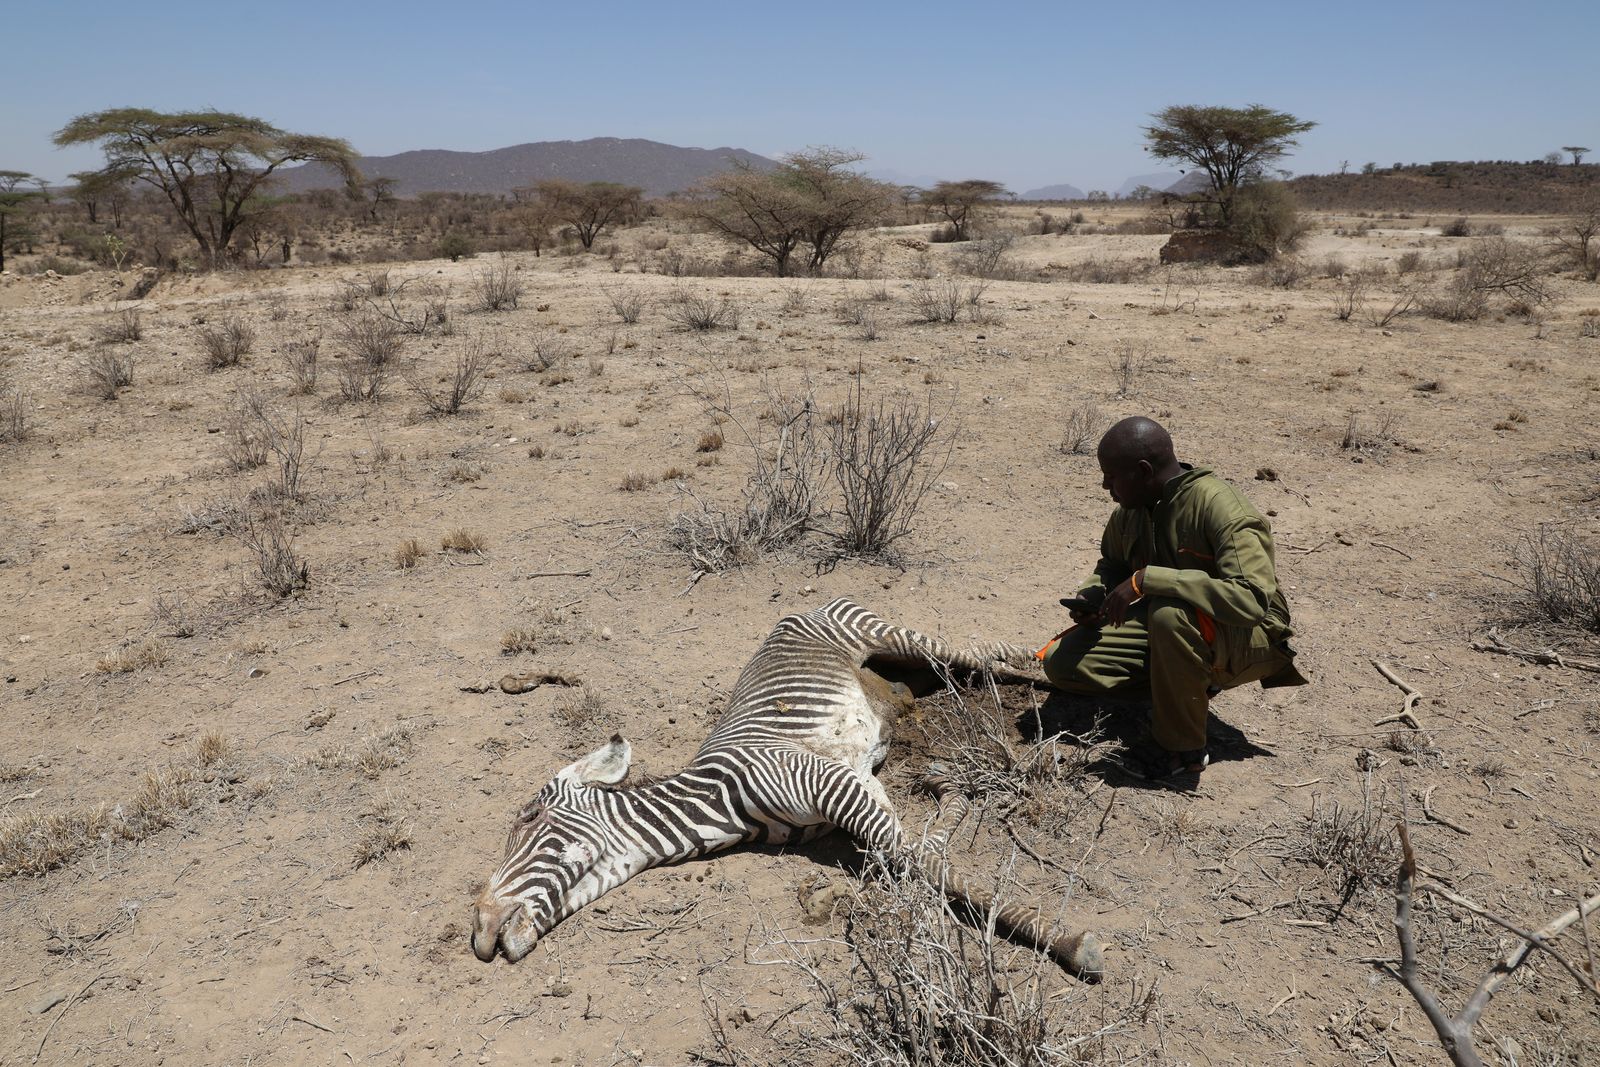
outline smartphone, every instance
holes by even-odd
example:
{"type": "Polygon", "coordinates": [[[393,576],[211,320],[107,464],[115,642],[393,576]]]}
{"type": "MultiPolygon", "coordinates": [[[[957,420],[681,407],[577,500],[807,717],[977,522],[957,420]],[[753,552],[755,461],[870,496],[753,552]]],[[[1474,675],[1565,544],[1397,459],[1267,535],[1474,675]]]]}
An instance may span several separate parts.
{"type": "Polygon", "coordinates": [[[1070,610],[1092,614],[1099,612],[1099,606],[1086,599],[1079,597],[1060,598],[1060,604],[1070,610]]]}

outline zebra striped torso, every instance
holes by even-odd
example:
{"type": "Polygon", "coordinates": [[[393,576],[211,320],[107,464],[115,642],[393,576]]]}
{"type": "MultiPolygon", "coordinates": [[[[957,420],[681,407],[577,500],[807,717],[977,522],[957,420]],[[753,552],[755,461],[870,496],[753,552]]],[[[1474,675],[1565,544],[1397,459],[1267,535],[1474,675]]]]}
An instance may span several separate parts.
{"type": "MultiPolygon", "coordinates": [[[[743,842],[779,843],[839,826],[864,847],[892,853],[901,847],[899,820],[873,771],[887,753],[895,705],[881,680],[861,669],[869,661],[960,671],[1033,668],[1031,653],[1018,646],[997,643],[956,651],[937,639],[892,624],[843,598],[815,610],[781,619],[740,674],[722,716],[686,768],[664,780],[631,788],[594,788],[624,776],[630,750],[621,737],[560,773],[517,818],[500,872],[481,897],[473,945],[481,958],[492,959],[497,935],[507,956],[516,959],[556,922],[648,867],[692,857],[743,842]],[[523,927],[505,929],[519,905],[527,917],[523,927]]],[[[1098,969],[1098,950],[1088,966],[1075,938],[1071,952],[1074,970],[1098,969]]],[[[1045,938],[1034,941],[1057,951],[1045,938]]]]}

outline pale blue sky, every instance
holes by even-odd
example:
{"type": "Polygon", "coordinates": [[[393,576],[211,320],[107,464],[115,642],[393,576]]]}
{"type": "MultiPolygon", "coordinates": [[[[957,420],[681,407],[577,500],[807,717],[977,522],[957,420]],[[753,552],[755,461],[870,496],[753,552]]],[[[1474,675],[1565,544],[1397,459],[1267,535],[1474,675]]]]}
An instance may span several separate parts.
{"type": "Polygon", "coordinates": [[[170,110],[210,107],[256,115],[288,130],[345,137],[366,155],[422,148],[481,150],[537,140],[619,135],[701,147],[735,146],[770,155],[824,143],[865,151],[870,169],[916,178],[992,177],[1017,190],[1059,182],[1111,190],[1132,174],[1159,169],[1141,151],[1140,125],[1166,104],[1265,104],[1320,123],[1285,166],[1299,173],[1334,170],[1340,163],[1532,158],[1571,143],[1600,146],[1600,77],[1596,76],[1600,4],[1590,0],[1518,3],[1170,3],[1014,4],[754,3],[348,3],[140,3],[8,0],[0,12],[0,169],[24,169],[53,181],[100,162],[94,149],[56,150],[50,135],[77,114],[121,105],[170,110]]]}

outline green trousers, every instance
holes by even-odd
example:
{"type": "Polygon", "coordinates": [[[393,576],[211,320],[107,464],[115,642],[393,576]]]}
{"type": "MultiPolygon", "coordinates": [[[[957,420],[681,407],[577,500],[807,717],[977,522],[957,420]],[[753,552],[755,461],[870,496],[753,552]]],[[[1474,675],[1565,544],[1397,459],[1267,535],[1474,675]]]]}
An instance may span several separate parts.
{"type": "Polygon", "coordinates": [[[1047,648],[1043,667],[1052,685],[1065,692],[1087,695],[1130,695],[1148,692],[1152,700],[1152,733],[1157,744],[1170,751],[1191,751],[1205,747],[1209,688],[1226,689],[1273,676],[1291,663],[1291,656],[1273,643],[1264,629],[1227,626],[1204,620],[1212,640],[1202,634],[1202,622],[1195,607],[1176,599],[1150,598],[1134,604],[1122,626],[1096,628],[1077,626],[1047,648]]]}

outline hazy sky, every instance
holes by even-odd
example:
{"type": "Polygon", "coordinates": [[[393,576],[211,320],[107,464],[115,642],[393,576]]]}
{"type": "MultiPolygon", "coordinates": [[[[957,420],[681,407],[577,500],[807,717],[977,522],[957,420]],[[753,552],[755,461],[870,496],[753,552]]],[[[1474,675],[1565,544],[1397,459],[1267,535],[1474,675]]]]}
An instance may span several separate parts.
{"type": "Polygon", "coordinates": [[[22,169],[54,181],[101,162],[94,148],[54,149],[51,135],[77,114],[123,105],[172,110],[210,107],[253,115],[292,131],[345,137],[363,154],[383,155],[418,148],[481,150],[537,140],[632,136],[697,147],[739,146],[768,156],[823,143],[862,150],[870,168],[902,179],[982,177],[1004,181],[1015,191],[1060,182],[1112,190],[1131,174],[1167,169],[1144,156],[1140,130],[1151,112],[1170,104],[1265,104],[1320,123],[1285,166],[1299,173],[1334,170],[1340,163],[1535,158],[1568,143],[1600,146],[1600,82],[1595,73],[1600,4],[1592,0],[1520,3],[1182,3],[1005,4],[769,3],[400,2],[132,3],[9,0],[0,16],[0,169],[22,169]]]}

